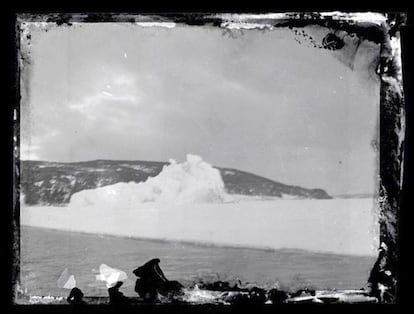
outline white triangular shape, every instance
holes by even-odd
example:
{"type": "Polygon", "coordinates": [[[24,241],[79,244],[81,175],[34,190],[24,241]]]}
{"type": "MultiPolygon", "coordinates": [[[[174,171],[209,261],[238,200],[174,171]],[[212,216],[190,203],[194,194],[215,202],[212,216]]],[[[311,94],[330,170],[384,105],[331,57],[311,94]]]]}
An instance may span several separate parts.
{"type": "Polygon", "coordinates": [[[75,287],[76,287],[76,281],[73,275],[71,275],[63,287],[63,288],[67,289],[71,289],[75,287]]]}

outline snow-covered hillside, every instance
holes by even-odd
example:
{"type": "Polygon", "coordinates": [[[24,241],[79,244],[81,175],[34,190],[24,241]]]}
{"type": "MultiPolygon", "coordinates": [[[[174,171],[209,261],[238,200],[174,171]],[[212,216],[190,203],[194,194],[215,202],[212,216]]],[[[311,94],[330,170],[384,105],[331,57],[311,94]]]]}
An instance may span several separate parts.
{"type": "MultiPolygon", "coordinates": [[[[119,183],[138,183],[146,181],[148,178],[157,176],[169,163],[159,162],[102,160],[96,160],[87,162],[65,163],[34,161],[21,161],[21,191],[25,198],[25,203],[29,205],[64,205],[70,202],[72,195],[80,191],[102,187],[119,183]]],[[[256,175],[235,169],[213,167],[219,171],[226,194],[233,194],[255,196],[327,199],[332,198],[322,189],[310,189],[282,184],[256,175]]]]}
{"type": "Polygon", "coordinates": [[[198,156],[192,155],[187,155],[187,160],[182,163],[178,163],[174,160],[170,160],[170,165],[164,165],[163,169],[156,177],[149,177],[146,181],[137,183],[133,182],[125,183],[119,183],[90,190],[83,190],[72,195],[70,206],[99,205],[106,206],[110,204],[123,207],[127,206],[131,207],[135,204],[150,202],[163,203],[167,205],[173,204],[202,203],[212,203],[232,201],[234,198],[225,191],[224,184],[219,171],[204,161],[198,156]]]}

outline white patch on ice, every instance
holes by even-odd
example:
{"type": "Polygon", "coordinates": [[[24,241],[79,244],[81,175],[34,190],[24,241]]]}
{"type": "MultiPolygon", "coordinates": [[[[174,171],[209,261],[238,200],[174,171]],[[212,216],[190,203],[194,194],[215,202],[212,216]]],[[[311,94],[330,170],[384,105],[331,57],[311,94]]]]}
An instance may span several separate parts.
{"type": "Polygon", "coordinates": [[[41,185],[45,182],[43,180],[41,181],[35,182],[34,185],[38,187],[43,186],[41,185]]]}
{"type": "Polygon", "coordinates": [[[68,269],[66,267],[60,276],[57,281],[57,285],[59,288],[70,289],[76,287],[76,281],[74,275],[69,275],[68,269]]]}
{"type": "Polygon", "coordinates": [[[68,280],[63,287],[63,288],[67,289],[71,289],[75,287],[76,287],[76,283],[75,279],[73,275],[71,275],[68,280]]]}
{"type": "Polygon", "coordinates": [[[169,204],[210,203],[216,203],[232,201],[234,199],[224,191],[224,183],[218,170],[214,168],[209,164],[203,161],[201,157],[188,154],[186,162],[180,163],[170,161],[157,176],[148,178],[145,182],[139,182],[119,183],[98,188],[91,190],[84,190],[74,194],[71,198],[71,205],[75,206],[94,205],[99,205],[106,206],[110,204],[120,207],[125,207],[126,204],[138,204],[150,202],[169,204]]]}
{"type": "Polygon", "coordinates": [[[96,280],[101,281],[105,281],[106,283],[107,288],[111,288],[112,287],[119,281],[123,281],[127,279],[128,277],[124,271],[110,267],[109,266],[105,264],[101,264],[99,268],[99,275],[96,276],[96,280]]]}

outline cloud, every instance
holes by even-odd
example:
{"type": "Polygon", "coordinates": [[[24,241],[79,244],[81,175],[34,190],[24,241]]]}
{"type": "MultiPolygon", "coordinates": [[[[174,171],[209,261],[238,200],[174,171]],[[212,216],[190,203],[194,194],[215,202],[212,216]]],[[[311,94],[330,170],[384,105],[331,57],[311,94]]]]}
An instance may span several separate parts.
{"type": "Polygon", "coordinates": [[[69,109],[80,113],[86,117],[90,119],[96,119],[99,115],[106,114],[110,114],[115,112],[119,112],[119,110],[128,110],[130,106],[138,104],[138,98],[132,95],[116,96],[107,92],[103,91],[101,94],[97,94],[92,96],[87,96],[80,102],[68,105],[69,109]]]}
{"type": "Polygon", "coordinates": [[[134,84],[136,80],[132,77],[127,75],[124,75],[120,74],[122,75],[117,75],[113,80],[113,85],[117,86],[118,87],[124,87],[129,88],[134,87],[134,84]]]}
{"type": "Polygon", "coordinates": [[[114,96],[110,93],[106,91],[102,91],[101,93],[106,96],[111,97],[112,97],[114,96]]]}
{"type": "Polygon", "coordinates": [[[42,147],[43,146],[24,143],[21,142],[20,145],[20,159],[25,160],[39,160],[39,152],[41,151],[42,147]]]}
{"type": "MultiPolygon", "coordinates": [[[[223,35],[219,29],[177,26],[173,29],[144,27],[108,23],[99,26],[92,23],[78,28],[68,28],[41,33],[39,42],[33,42],[33,62],[31,81],[30,105],[22,108],[22,143],[35,145],[27,153],[34,158],[69,161],[103,158],[156,160],[181,159],[188,153],[199,154],[216,165],[234,167],[291,183],[311,185],[313,179],[316,186],[341,188],[341,182],[332,183],[332,178],[345,171],[337,164],[342,155],[360,155],[360,163],[349,157],[342,163],[351,166],[370,177],[373,170],[372,155],[365,150],[375,134],[378,105],[379,83],[372,80],[362,84],[360,79],[366,75],[367,54],[375,54],[375,49],[361,43],[353,71],[327,52],[297,44],[289,30],[279,29],[262,33],[255,30],[247,30],[235,38],[223,35]],[[321,175],[320,167],[326,168],[321,175]]],[[[371,183],[358,179],[354,186],[364,187],[371,183]]]]}

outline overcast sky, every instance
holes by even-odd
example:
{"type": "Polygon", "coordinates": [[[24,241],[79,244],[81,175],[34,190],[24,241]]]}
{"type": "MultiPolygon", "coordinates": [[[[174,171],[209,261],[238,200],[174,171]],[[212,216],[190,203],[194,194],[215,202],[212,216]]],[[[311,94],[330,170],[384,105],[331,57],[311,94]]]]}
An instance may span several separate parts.
{"type": "MultiPolygon", "coordinates": [[[[372,193],[375,189],[378,157],[371,144],[378,134],[379,96],[379,81],[375,78],[369,65],[378,53],[379,48],[363,41],[355,55],[349,53],[352,47],[335,53],[311,47],[306,42],[298,43],[293,32],[287,29],[269,31],[251,30],[229,34],[218,28],[193,26],[177,26],[173,28],[145,27],[128,24],[94,23],[73,27],[56,27],[47,31],[33,31],[30,42],[31,65],[27,73],[29,96],[23,103],[21,109],[21,159],[36,159],[54,161],[76,161],[98,159],[117,159],[167,161],[170,157],[182,162],[187,153],[197,154],[212,165],[235,168],[254,173],[280,182],[312,188],[323,188],[330,194],[353,193],[372,193]]],[[[309,28],[307,32],[320,41],[328,30],[309,28]]]]}

